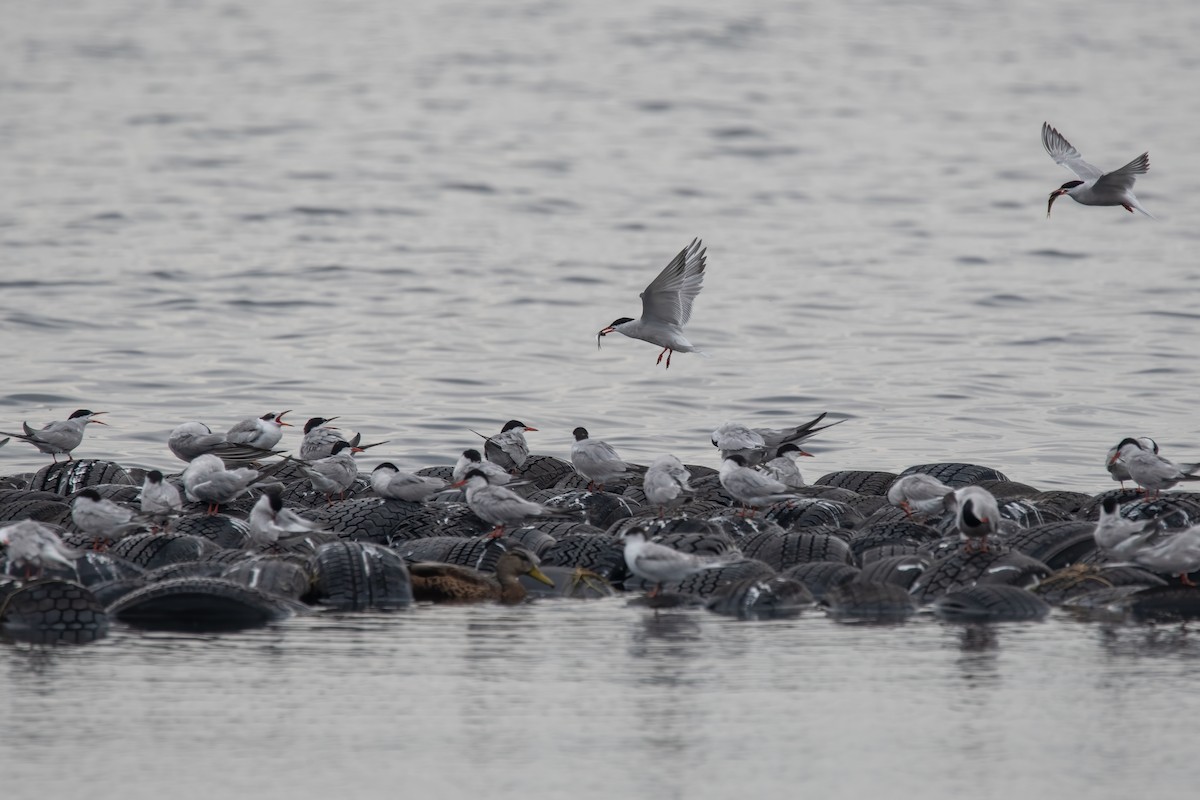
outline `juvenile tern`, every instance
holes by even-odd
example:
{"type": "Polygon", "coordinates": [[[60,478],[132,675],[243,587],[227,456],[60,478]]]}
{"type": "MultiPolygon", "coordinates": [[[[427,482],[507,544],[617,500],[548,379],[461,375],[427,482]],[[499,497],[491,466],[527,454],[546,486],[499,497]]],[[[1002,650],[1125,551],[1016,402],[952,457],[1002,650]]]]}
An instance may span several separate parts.
{"type": "Polygon", "coordinates": [[[282,437],[282,426],[292,426],[292,423],[283,421],[284,414],[290,413],[290,409],[277,414],[269,413],[257,418],[249,418],[235,424],[226,434],[226,441],[232,444],[252,446],[264,450],[271,450],[279,443],[282,437]]]}
{"type": "Polygon", "coordinates": [[[248,468],[226,469],[225,464],[220,457],[210,454],[204,454],[193,459],[182,474],[186,497],[193,501],[202,501],[208,503],[207,514],[211,516],[218,513],[220,505],[227,504],[248,491],[249,487],[260,478],[260,471],[248,468]]]}
{"type": "Polygon", "coordinates": [[[90,536],[97,547],[103,542],[112,541],[131,531],[144,527],[143,521],[135,518],[134,512],[130,509],[101,496],[95,489],[87,488],[79,492],[72,502],[70,513],[73,521],[80,531],[90,536]]]}
{"type": "Polygon", "coordinates": [[[640,295],[642,302],[642,315],[638,320],[623,316],[598,332],[597,343],[599,349],[601,337],[613,332],[618,332],[629,337],[643,340],[663,348],[658,357],[656,365],[666,356],[666,369],[670,366],[672,352],[695,352],[704,355],[691,344],[683,334],[683,326],[689,321],[694,301],[701,289],[706,265],[704,250],[698,237],[668,264],[640,295]]]}
{"type": "Polygon", "coordinates": [[[503,535],[505,527],[531,517],[577,517],[578,511],[552,508],[523,498],[507,488],[489,483],[486,474],[479,470],[472,469],[467,472],[463,479],[452,485],[453,489],[466,486],[466,502],[473,513],[481,519],[496,526],[486,535],[490,538],[497,538],[503,535]]]}
{"type": "Polygon", "coordinates": [[[1123,464],[1131,479],[1139,486],[1156,496],[1163,490],[1169,489],[1183,481],[1200,481],[1200,475],[1194,474],[1200,470],[1200,463],[1179,466],[1143,446],[1136,438],[1126,438],[1118,444],[1116,454],[1110,457],[1109,462],[1123,464]]]}
{"type": "Polygon", "coordinates": [[[358,466],[352,455],[362,450],[353,446],[348,441],[342,440],[335,443],[329,456],[300,466],[315,490],[325,495],[328,502],[332,502],[332,498],[335,493],[343,500],[346,490],[352,486],[358,474],[358,466]]]}
{"type": "Polygon", "coordinates": [[[655,584],[648,596],[657,596],[664,583],[678,582],[694,573],[724,566],[741,557],[740,551],[732,551],[713,557],[703,557],[678,551],[664,545],[647,541],[645,529],[633,527],[621,535],[624,542],[624,557],[629,570],[636,576],[655,584]]]}
{"type": "Polygon", "coordinates": [[[1106,173],[1084,160],[1078,151],[1055,129],[1044,121],[1042,129],[1042,142],[1047,152],[1057,164],[1062,165],[1077,176],[1078,180],[1068,181],[1050,194],[1047,209],[1047,218],[1056,199],[1060,196],[1067,195],[1081,204],[1095,206],[1121,206],[1131,213],[1135,209],[1149,217],[1154,217],[1140,205],[1132,190],[1137,175],[1146,173],[1149,168],[1148,153],[1144,153],[1119,169],[1106,173]]]}
{"type": "MultiPolygon", "coordinates": [[[[1119,449],[1119,445],[1114,445],[1107,453],[1105,461],[1106,468],[1113,480],[1121,483],[1122,488],[1124,488],[1124,482],[1132,479],[1123,462],[1115,458],[1119,449]]],[[[1160,448],[1151,437],[1137,437],[1135,440],[1142,449],[1158,454],[1160,448]]]]}
{"type": "Polygon", "coordinates": [[[1187,575],[1200,569],[1200,525],[1196,525],[1172,534],[1152,545],[1144,545],[1133,552],[1129,559],[1134,563],[1154,571],[1178,576],[1181,582],[1189,586],[1197,586],[1187,575]]]}
{"type": "Polygon", "coordinates": [[[668,454],[657,457],[648,468],[643,478],[643,490],[648,502],[659,507],[659,518],[664,517],[667,508],[678,503],[683,495],[690,494],[694,491],[689,485],[690,473],[677,457],[668,454]]]}
{"type": "Polygon", "coordinates": [[[603,490],[604,485],[612,481],[633,476],[638,473],[644,472],[644,468],[623,461],[612,446],[603,441],[589,438],[589,432],[584,427],[577,427],[572,431],[575,441],[571,447],[570,458],[572,465],[577,473],[589,481],[588,487],[589,491],[603,490]]]}
{"type": "Polygon", "coordinates": [[[924,473],[915,473],[896,479],[889,488],[887,498],[890,504],[903,509],[907,517],[912,517],[914,512],[924,515],[939,515],[945,510],[944,499],[953,489],[934,477],[924,473]]]}
{"type": "Polygon", "coordinates": [[[488,460],[510,471],[519,470],[529,457],[529,449],[524,433],[537,431],[537,428],[528,426],[517,420],[510,420],[504,425],[500,434],[489,437],[476,431],[471,431],[485,439],[484,452],[488,460]]]}
{"type": "Polygon", "coordinates": [[[162,473],[157,470],[152,470],[145,475],[140,495],[140,511],[144,515],[160,522],[178,512],[182,509],[182,498],[177,488],[169,482],[165,481],[162,473]]]}
{"type": "Polygon", "coordinates": [[[46,566],[55,564],[69,568],[74,568],[74,561],[82,555],[65,545],[54,528],[44,523],[28,519],[0,527],[0,544],[5,548],[8,564],[16,566],[24,566],[27,579],[34,567],[40,574],[46,566]]]}
{"type": "Polygon", "coordinates": [[[284,507],[282,496],[282,487],[278,484],[265,484],[263,488],[263,493],[250,512],[248,519],[248,544],[259,549],[271,547],[281,538],[286,538],[291,535],[307,533],[324,529],[322,525],[304,518],[284,507]]]}
{"type": "Polygon", "coordinates": [[[283,452],[279,450],[263,449],[249,445],[227,442],[225,433],[215,433],[204,423],[194,421],[181,424],[172,430],[167,441],[168,447],[177,458],[189,463],[201,455],[214,455],[220,458],[225,465],[246,464],[256,462],[283,452]]]}
{"type": "MultiPolygon", "coordinates": [[[[724,489],[747,509],[751,517],[756,508],[787,500],[799,499],[798,495],[790,492],[785,484],[763,473],[746,466],[746,461],[742,456],[735,454],[723,459],[719,473],[719,480],[724,489]]],[[[741,514],[746,515],[745,509],[741,514]]]]}
{"type": "Polygon", "coordinates": [[[385,462],[375,467],[371,476],[372,487],[377,495],[385,499],[420,503],[447,487],[446,482],[440,479],[420,476],[400,471],[393,463],[385,462]]]}
{"type": "Polygon", "coordinates": [[[812,457],[812,454],[789,442],[781,446],[775,451],[778,455],[774,458],[759,465],[758,469],[767,475],[782,483],[789,488],[799,488],[805,485],[802,474],[799,469],[796,459],[803,456],[812,457]]]}
{"type": "Polygon", "coordinates": [[[988,552],[987,538],[997,533],[1001,517],[996,499],[989,491],[978,486],[968,485],[947,494],[942,498],[945,510],[954,510],[957,530],[964,545],[963,550],[969,553],[973,551],[972,543],[978,541],[977,552],[988,552]]]}
{"type": "Polygon", "coordinates": [[[81,444],[87,424],[107,424],[94,417],[108,412],[94,412],[84,409],[73,412],[67,420],[53,421],[39,430],[34,430],[26,422],[21,423],[25,433],[0,432],[0,435],[17,438],[33,445],[41,452],[51,454],[56,464],[58,454],[66,455],[68,461],[73,460],[71,452],[81,444]]]}
{"type": "Polygon", "coordinates": [[[489,483],[500,485],[508,484],[512,479],[512,474],[502,467],[490,461],[484,460],[478,450],[471,448],[463,451],[455,465],[452,472],[452,477],[456,482],[462,480],[470,469],[475,469],[482,472],[487,476],[489,483]]]}
{"type": "Polygon", "coordinates": [[[711,438],[712,444],[720,450],[723,459],[733,455],[740,455],[748,466],[754,466],[765,460],[772,460],[778,456],[778,449],[783,445],[789,443],[797,445],[819,432],[845,421],[841,420],[822,426],[817,426],[828,413],[824,412],[815,418],[805,423],[786,429],[752,428],[737,422],[727,422],[713,431],[711,438]]]}
{"type": "Polygon", "coordinates": [[[1154,534],[1160,529],[1160,519],[1132,520],[1122,517],[1119,512],[1119,505],[1114,497],[1106,497],[1102,502],[1100,514],[1093,532],[1093,539],[1099,550],[1107,556],[1120,560],[1126,560],[1154,534]]]}

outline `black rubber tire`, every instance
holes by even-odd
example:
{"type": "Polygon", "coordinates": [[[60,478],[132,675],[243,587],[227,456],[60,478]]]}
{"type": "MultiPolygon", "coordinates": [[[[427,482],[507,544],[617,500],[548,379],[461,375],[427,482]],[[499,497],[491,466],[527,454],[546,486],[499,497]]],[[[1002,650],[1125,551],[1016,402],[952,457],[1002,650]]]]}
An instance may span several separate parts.
{"type": "Polygon", "coordinates": [[[211,578],[220,577],[225,568],[223,565],[205,561],[186,561],[165,565],[145,572],[141,577],[145,583],[150,584],[162,582],[178,578],[193,577],[211,578]]]}
{"type": "Polygon", "coordinates": [[[884,560],[899,556],[922,556],[919,546],[892,543],[868,548],[857,554],[857,563],[864,569],[870,564],[877,561],[884,560]]]}
{"type": "Polygon", "coordinates": [[[790,532],[776,536],[760,536],[746,542],[743,551],[747,556],[760,560],[781,573],[797,565],[822,561],[855,565],[855,559],[849,545],[841,538],[827,533],[790,532]]]}
{"type": "Polygon", "coordinates": [[[384,547],[362,542],[344,541],[323,545],[312,559],[312,599],[322,605],[340,610],[388,610],[404,608],[412,604],[413,596],[411,581],[405,561],[399,554],[384,547]]]}
{"type": "Polygon", "coordinates": [[[599,534],[571,534],[559,537],[554,545],[541,555],[543,566],[555,566],[567,568],[580,568],[594,572],[614,584],[621,584],[629,577],[621,542],[612,536],[601,533],[599,534]]]}
{"type": "Polygon", "coordinates": [[[888,545],[911,546],[918,546],[941,539],[940,532],[928,526],[902,519],[894,522],[873,523],[856,530],[854,537],[850,542],[850,548],[858,557],[866,550],[888,545]]]}
{"type": "Polygon", "coordinates": [[[968,463],[946,462],[910,466],[900,473],[900,477],[920,472],[935,477],[953,489],[969,485],[973,485],[985,480],[1008,481],[1007,476],[997,470],[987,467],[968,463]]]}
{"type": "MultiPolygon", "coordinates": [[[[663,590],[705,598],[710,597],[723,587],[729,584],[750,579],[764,579],[775,577],[776,573],[771,567],[759,561],[751,559],[743,559],[723,566],[694,573],[677,584],[665,584],[663,590]]],[[[629,588],[627,580],[625,588],[629,588]]]]}
{"type": "Polygon", "coordinates": [[[145,572],[144,568],[110,552],[99,552],[87,550],[81,553],[80,557],[75,560],[73,574],[69,580],[89,588],[95,585],[111,581],[139,577],[145,572]]]}
{"type": "Polygon", "coordinates": [[[496,561],[507,551],[520,546],[519,542],[507,537],[492,539],[480,537],[436,537],[405,542],[392,548],[407,561],[431,561],[468,567],[485,572],[495,572],[496,561]]]}
{"type": "Polygon", "coordinates": [[[1044,563],[1055,571],[1078,562],[1096,549],[1093,533],[1095,525],[1089,522],[1068,520],[1044,524],[1021,531],[1005,539],[1005,544],[1044,563]]]}
{"type": "Polygon", "coordinates": [[[37,472],[29,484],[29,491],[46,491],[65,496],[75,495],[81,489],[104,484],[133,484],[133,480],[122,467],[114,462],[94,459],[83,459],[47,465],[37,472]]]}
{"type": "Polygon", "coordinates": [[[91,642],[104,637],[108,632],[109,620],[104,608],[87,588],[69,582],[56,580],[34,580],[5,595],[0,603],[0,634],[11,639],[39,644],[79,644],[91,642]]]}
{"type": "Polygon", "coordinates": [[[1083,493],[1063,490],[1042,491],[1028,499],[1040,507],[1053,509],[1068,519],[1083,518],[1085,509],[1091,501],[1091,497],[1083,493]]]}
{"type": "Polygon", "coordinates": [[[854,580],[861,574],[859,568],[848,564],[833,562],[810,562],[792,567],[782,572],[780,576],[802,583],[818,601],[822,600],[830,589],[854,580]]]}
{"type": "Polygon", "coordinates": [[[867,583],[887,583],[899,586],[908,592],[920,575],[932,565],[932,560],[927,557],[915,554],[904,554],[865,562],[860,573],[856,580],[867,583]]]}
{"type": "Polygon", "coordinates": [[[723,511],[722,515],[710,517],[708,521],[716,526],[717,530],[731,537],[736,541],[740,541],[747,537],[758,534],[768,533],[781,536],[785,531],[776,521],[759,516],[750,518],[738,516],[734,509],[728,508],[723,511]]]}
{"type": "Polygon", "coordinates": [[[804,584],[779,576],[767,578],[749,578],[729,584],[721,588],[708,600],[706,607],[712,612],[748,620],[793,618],[815,604],[815,600],[804,584]]]}
{"type": "Polygon", "coordinates": [[[824,595],[822,602],[831,618],[841,621],[865,621],[883,623],[900,622],[911,616],[917,609],[909,594],[902,587],[892,584],[863,582],[856,580],[834,587],[824,595]]]}
{"type": "Polygon", "coordinates": [[[88,588],[102,608],[107,608],[123,597],[148,585],[141,577],[134,577],[100,583],[88,588]]]}
{"type": "MultiPolygon", "coordinates": [[[[1156,518],[1161,519],[1168,528],[1173,530],[1189,527],[1200,523],[1200,494],[1188,492],[1170,492],[1150,501],[1141,496],[1125,501],[1118,499],[1120,517],[1137,521],[1156,518]]],[[[1085,518],[1092,521],[1098,520],[1104,497],[1112,496],[1116,498],[1122,494],[1119,490],[1097,495],[1086,511],[1085,518]]]]}
{"type": "Polygon", "coordinates": [[[852,528],[864,522],[863,516],[846,503],[824,499],[807,498],[773,506],[766,510],[765,517],[776,522],[786,531],[800,531],[806,528],[825,525],[844,528],[852,528]]]}
{"type": "Polygon", "coordinates": [[[980,481],[976,485],[988,491],[999,501],[1012,500],[1027,500],[1039,494],[1041,490],[1027,484],[1006,480],[996,480],[990,479],[980,481]]]}
{"type": "Polygon", "coordinates": [[[1042,620],[1050,613],[1050,605],[1029,591],[1016,586],[979,584],[972,587],[949,593],[938,598],[932,605],[932,612],[942,620],[971,623],[1042,620]]]}
{"type": "Polygon", "coordinates": [[[1135,586],[1145,588],[1167,585],[1167,581],[1151,572],[1132,566],[1116,566],[1075,564],[1065,568],[1061,568],[1040,582],[1032,591],[1051,605],[1063,604],[1091,593],[1121,587],[1135,586]]]}
{"type": "Polygon", "coordinates": [[[880,496],[885,496],[897,477],[896,473],[880,471],[843,470],[829,473],[816,480],[815,484],[842,488],[847,489],[861,495],[880,496]]]}
{"type": "Polygon", "coordinates": [[[399,501],[386,501],[376,497],[355,499],[342,502],[302,515],[308,516],[321,523],[325,529],[338,534],[340,538],[386,544],[392,536],[414,516],[426,513],[422,504],[399,501]]]}
{"type": "Polygon", "coordinates": [[[263,557],[243,561],[224,567],[220,576],[224,578],[260,591],[298,601],[309,594],[312,589],[313,576],[308,567],[282,558],[263,557]]]}
{"type": "Polygon", "coordinates": [[[540,558],[544,552],[550,549],[556,541],[555,537],[542,530],[537,526],[525,525],[513,529],[506,532],[505,537],[519,544],[540,558]]]}
{"type": "Polygon", "coordinates": [[[222,514],[210,516],[203,514],[196,514],[179,517],[171,522],[169,529],[172,534],[182,534],[206,539],[222,549],[240,549],[246,546],[249,525],[245,520],[222,514]]]}
{"type": "Polygon", "coordinates": [[[693,478],[689,483],[695,492],[688,504],[700,502],[714,503],[723,507],[740,507],[739,503],[725,491],[719,480],[719,474],[714,474],[693,478]]]}
{"type": "Polygon", "coordinates": [[[70,506],[59,497],[55,500],[39,499],[49,494],[39,492],[36,496],[30,499],[17,499],[0,503],[0,524],[19,521],[29,519],[54,525],[59,525],[70,518],[70,506]]]}
{"type": "Polygon", "coordinates": [[[107,551],[111,555],[124,559],[147,570],[179,562],[204,560],[208,555],[221,549],[207,539],[183,534],[165,533],[163,534],[137,534],[121,539],[107,551]]]}
{"type": "Polygon", "coordinates": [[[435,503],[423,505],[420,510],[410,515],[398,526],[394,529],[388,540],[388,546],[419,539],[451,536],[462,537],[472,537],[481,535],[492,530],[493,526],[477,517],[465,504],[450,503],[446,504],[435,503]]]}
{"type": "Polygon", "coordinates": [[[635,509],[622,495],[606,492],[590,492],[579,490],[548,489],[537,491],[529,495],[529,499],[556,509],[578,512],[572,519],[583,521],[603,530],[619,520],[633,516],[635,509]]]}
{"type": "Polygon", "coordinates": [[[713,534],[681,532],[677,533],[661,533],[653,537],[653,541],[681,552],[704,556],[719,556],[739,550],[739,545],[728,536],[722,533],[713,534]]]}
{"type": "Polygon", "coordinates": [[[1042,507],[1028,500],[1011,500],[999,499],[998,503],[1002,517],[1014,521],[1020,528],[1031,528],[1065,520],[1062,513],[1050,506],[1042,507]]]}
{"type": "Polygon", "coordinates": [[[979,583],[1015,585],[1024,588],[1029,587],[1051,574],[1052,570],[1043,563],[1002,545],[992,545],[987,552],[966,552],[961,546],[947,556],[939,559],[919,577],[912,587],[913,598],[922,605],[929,603],[941,596],[973,586],[979,583]]]}
{"type": "Polygon", "coordinates": [[[1200,619],[1200,589],[1178,585],[1146,589],[1130,596],[1128,607],[1133,618],[1138,621],[1167,622],[1200,619]]]}
{"type": "Polygon", "coordinates": [[[184,577],[150,585],[125,595],[108,608],[110,616],[132,627],[144,629],[195,632],[224,632],[260,627],[285,618],[297,612],[301,607],[288,601],[221,578],[188,578],[184,577]]]}
{"type": "Polygon", "coordinates": [[[528,480],[539,489],[548,489],[556,486],[563,475],[574,474],[573,466],[568,462],[549,455],[530,455],[518,471],[517,480],[528,480]]]}

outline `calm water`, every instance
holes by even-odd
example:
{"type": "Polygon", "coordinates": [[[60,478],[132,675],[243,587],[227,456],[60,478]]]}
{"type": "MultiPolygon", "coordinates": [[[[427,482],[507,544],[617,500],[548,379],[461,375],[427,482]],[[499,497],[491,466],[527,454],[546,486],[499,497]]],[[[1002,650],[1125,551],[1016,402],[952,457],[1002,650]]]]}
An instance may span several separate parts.
{"type": "MultiPolygon", "coordinates": [[[[691,4],[357,2],[95,2],[15,3],[0,32],[0,240],[0,429],[58,419],[78,407],[109,410],[112,427],[93,429],[77,454],[175,470],[165,434],[191,418],[222,427],[248,416],[293,407],[296,417],[339,414],[404,467],[441,463],[511,416],[538,427],[533,450],[563,456],[579,423],[641,462],[666,452],[712,465],[707,433],[727,418],[780,426],[827,410],[852,420],[824,436],[809,474],[945,460],[977,460],[1039,487],[1108,488],[1102,453],[1125,434],[1152,435],[1178,460],[1200,458],[1195,412],[1200,273],[1196,271],[1200,8],[1188,3],[804,3],[691,4]],[[681,356],[664,373],[650,345],[612,336],[597,353],[594,333],[617,316],[638,314],[637,292],[695,235],[709,244],[709,273],[688,332],[714,359],[681,356]],[[1046,195],[1070,176],[1043,153],[1037,133],[1049,119],[1096,165],[1112,169],[1149,149],[1153,168],[1136,189],[1158,222],[1061,200],[1047,222],[1046,195]]],[[[0,650],[0,681],[11,717],[0,737],[0,765],[14,786],[105,796],[159,796],[164,792],[197,797],[218,789],[285,797],[455,787],[503,796],[545,791],[675,797],[802,789],[840,797],[875,790],[926,797],[1071,791],[1127,797],[1147,782],[1168,790],[1193,755],[1169,723],[1188,708],[1195,645],[1183,634],[1068,620],[971,632],[926,621],[897,628],[838,627],[815,614],[796,623],[741,625],[701,615],[652,617],[617,602],[522,609],[424,610],[398,616],[302,619],[264,633],[202,641],[117,633],[100,646],[48,653],[0,650]]],[[[36,469],[46,458],[16,442],[0,451],[2,474],[36,469]]]]}

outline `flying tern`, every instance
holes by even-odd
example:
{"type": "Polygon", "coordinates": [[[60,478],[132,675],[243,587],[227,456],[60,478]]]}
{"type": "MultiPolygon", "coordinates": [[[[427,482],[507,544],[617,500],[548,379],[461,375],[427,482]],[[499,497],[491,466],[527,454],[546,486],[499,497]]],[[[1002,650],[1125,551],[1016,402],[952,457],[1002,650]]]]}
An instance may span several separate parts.
{"type": "Polygon", "coordinates": [[[1065,195],[1084,205],[1101,206],[1121,206],[1131,213],[1136,210],[1149,217],[1154,217],[1140,205],[1132,190],[1137,175],[1144,174],[1149,170],[1149,153],[1144,153],[1119,169],[1106,173],[1084,160],[1078,151],[1055,129],[1044,121],[1042,129],[1042,142],[1047,152],[1056,163],[1063,166],[1075,174],[1079,179],[1064,183],[1061,187],[1050,193],[1047,209],[1047,218],[1056,199],[1065,195]]]}
{"type": "Polygon", "coordinates": [[[699,239],[695,239],[668,264],[640,295],[642,302],[642,315],[637,320],[623,316],[598,332],[597,343],[599,349],[601,337],[613,332],[618,332],[629,337],[643,340],[663,348],[655,364],[659,364],[666,355],[666,369],[670,366],[672,352],[695,352],[705,355],[694,347],[683,334],[683,326],[689,321],[694,301],[701,289],[706,265],[704,249],[699,239]]]}

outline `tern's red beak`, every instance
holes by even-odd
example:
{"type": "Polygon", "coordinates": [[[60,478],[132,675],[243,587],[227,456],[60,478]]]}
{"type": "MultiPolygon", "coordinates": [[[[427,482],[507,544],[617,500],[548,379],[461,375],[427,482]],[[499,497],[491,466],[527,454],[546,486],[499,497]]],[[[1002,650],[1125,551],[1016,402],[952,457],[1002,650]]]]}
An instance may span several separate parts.
{"type": "Polygon", "coordinates": [[[466,479],[463,479],[451,484],[450,488],[459,488],[463,487],[466,483],[466,479]]]}
{"type": "Polygon", "coordinates": [[[277,415],[275,420],[278,425],[285,426],[292,426],[292,423],[287,422],[283,421],[283,416],[288,413],[291,413],[291,410],[288,410],[281,412],[277,415]]]}
{"type": "Polygon", "coordinates": [[[93,412],[87,421],[90,423],[94,423],[106,425],[108,424],[103,421],[95,418],[98,415],[108,413],[102,411],[100,412],[93,412]]]}

